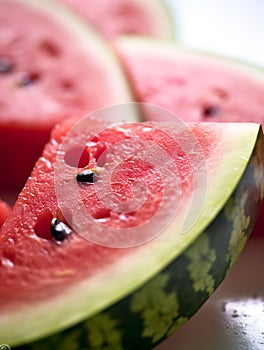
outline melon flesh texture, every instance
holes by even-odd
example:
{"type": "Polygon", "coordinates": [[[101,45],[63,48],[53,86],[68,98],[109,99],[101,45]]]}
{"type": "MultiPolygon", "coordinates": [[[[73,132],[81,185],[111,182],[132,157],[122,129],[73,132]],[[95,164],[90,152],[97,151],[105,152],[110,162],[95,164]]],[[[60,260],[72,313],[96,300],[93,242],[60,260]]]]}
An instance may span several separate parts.
{"type": "MultiPolygon", "coordinates": [[[[166,109],[185,121],[192,122],[254,122],[264,124],[263,104],[264,100],[264,75],[260,70],[212,56],[179,49],[175,45],[154,40],[122,39],[118,41],[117,47],[133,86],[137,101],[144,102],[157,105],[166,109]]],[[[153,115],[147,116],[148,120],[153,120],[153,115]]]]}
{"type": "MultiPolygon", "coordinates": [[[[68,287],[83,278],[95,274],[98,269],[110,264],[123,255],[128,254],[126,250],[114,250],[94,245],[75,234],[71,240],[64,243],[63,247],[57,247],[52,240],[49,227],[52,217],[64,217],[58,207],[57,199],[54,186],[54,169],[58,147],[69,128],[70,122],[54,129],[50,143],[45,148],[44,153],[35,166],[31,175],[13,208],[12,214],[1,232],[1,247],[3,256],[10,261],[11,269],[3,265],[1,269],[1,278],[5,279],[6,285],[1,287],[0,296],[0,307],[7,309],[16,304],[45,299],[59,293],[62,288],[68,287]],[[19,229],[21,220],[24,228],[19,229]],[[16,244],[12,245],[15,239],[16,244]]],[[[137,160],[133,159],[126,162],[113,176],[113,191],[127,200],[132,196],[132,187],[133,181],[140,179],[147,183],[150,192],[147,202],[139,211],[126,214],[113,211],[107,208],[98,198],[92,186],[80,186],[81,197],[88,210],[95,219],[95,223],[103,219],[105,224],[115,227],[127,227],[139,225],[156,213],[162,198],[161,178],[155,171],[154,167],[137,160]]],[[[157,131],[144,132],[144,124],[132,126],[128,126],[104,132],[92,140],[89,148],[89,168],[95,168],[100,155],[112,144],[125,139],[151,140],[159,143],[168,152],[177,159],[183,189],[185,198],[191,192],[192,170],[186,156],[179,150],[175,156],[176,142],[169,144],[166,136],[157,131]]],[[[209,163],[216,151],[215,144],[223,136],[211,128],[204,129],[197,124],[194,128],[194,133],[203,144],[205,156],[209,158],[209,163]]],[[[98,124],[95,120],[90,123],[91,133],[93,136],[93,130],[98,124]]],[[[101,123],[104,127],[109,125],[101,123]]],[[[65,159],[69,159],[66,154],[65,159]]]]}
{"type": "MultiPolygon", "coordinates": [[[[263,110],[264,98],[264,72],[258,69],[236,62],[229,61],[221,58],[179,49],[173,45],[152,40],[128,39],[124,38],[118,41],[117,48],[132,84],[137,101],[157,105],[172,112],[171,119],[174,120],[174,115],[188,122],[255,122],[264,125],[264,114],[263,110]]],[[[264,203],[254,231],[254,233],[262,233],[264,225],[264,203]]],[[[145,116],[149,120],[159,120],[154,114],[145,116]]]]}
{"type": "Polygon", "coordinates": [[[1,0],[0,5],[0,40],[1,44],[0,65],[0,152],[2,170],[0,177],[1,190],[8,188],[14,190],[21,187],[30,173],[45,144],[49,138],[50,131],[56,123],[71,117],[81,118],[96,109],[115,103],[130,101],[130,93],[124,77],[114,54],[97,34],[66,8],[49,1],[39,1],[23,0],[11,1],[1,0]]]}
{"type": "Polygon", "coordinates": [[[172,22],[164,2],[159,0],[100,0],[96,1],[78,0],[59,0],[62,2],[67,4],[81,15],[105,36],[109,39],[112,40],[121,35],[128,34],[134,34],[168,39],[174,36],[172,22]]]}
{"type": "MultiPolygon", "coordinates": [[[[146,244],[136,247],[124,249],[109,248],[94,244],[83,238],[75,232],[59,246],[51,238],[49,226],[52,217],[64,218],[58,206],[54,185],[54,166],[59,147],[67,132],[72,125],[68,122],[56,127],[49,142],[20,195],[11,213],[2,228],[0,238],[0,278],[2,282],[0,286],[0,340],[11,345],[20,344],[65,328],[106,307],[141,285],[186,248],[218,213],[232,193],[247,165],[246,159],[250,159],[259,129],[257,124],[226,124],[202,123],[190,124],[190,130],[199,142],[206,159],[207,170],[207,194],[202,213],[190,232],[186,235],[179,234],[181,219],[177,216],[173,224],[158,238],[146,244]]],[[[108,210],[95,195],[93,186],[80,186],[80,192],[87,208],[94,218],[93,226],[103,219],[106,224],[119,227],[136,226],[155,213],[162,199],[162,184],[152,165],[141,163],[135,155],[124,163],[113,178],[113,191],[126,200],[131,197],[131,188],[133,180],[144,180],[149,188],[147,204],[135,212],[125,214],[108,210]]],[[[83,145],[90,156],[88,166],[93,168],[97,163],[99,154],[118,140],[152,140],[163,148],[176,163],[183,190],[182,197],[187,200],[192,192],[193,170],[188,161],[188,157],[165,133],[142,124],[128,124],[124,128],[114,127],[109,130],[108,126],[105,122],[99,125],[107,129],[96,136],[88,146],[83,145]]],[[[91,119],[88,134],[94,136],[94,128],[99,122],[91,119]]],[[[168,198],[166,200],[175,206],[175,198],[168,198]]],[[[165,182],[165,187],[175,185],[165,182]]]]}

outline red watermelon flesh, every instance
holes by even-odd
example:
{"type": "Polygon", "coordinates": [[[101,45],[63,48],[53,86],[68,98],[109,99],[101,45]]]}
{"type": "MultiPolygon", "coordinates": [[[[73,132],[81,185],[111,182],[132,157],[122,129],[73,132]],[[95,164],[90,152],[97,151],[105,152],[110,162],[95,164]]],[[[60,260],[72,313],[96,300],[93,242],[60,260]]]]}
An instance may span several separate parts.
{"type": "Polygon", "coordinates": [[[260,127],[254,124],[243,124],[199,123],[177,125],[148,123],[135,123],[115,124],[90,118],[85,128],[73,129],[76,135],[69,133],[73,125],[70,120],[55,128],[51,137],[26,184],[0,232],[0,303],[1,311],[0,322],[3,332],[8,332],[7,339],[15,344],[20,344],[68,327],[84,319],[123,298],[158,273],[162,267],[183,252],[185,248],[202,233],[207,224],[217,217],[234,191],[248,165],[245,159],[250,159],[260,127]],[[88,233],[95,231],[99,225],[101,237],[107,236],[109,227],[120,228],[123,235],[127,228],[138,228],[152,222],[151,215],[156,221],[151,230],[168,215],[167,210],[158,216],[160,208],[164,207],[170,211],[178,208],[172,223],[161,235],[146,243],[122,248],[105,246],[93,243],[72,229],[70,235],[61,242],[52,237],[54,217],[67,226],[75,221],[78,212],[66,213],[73,205],[74,191],[82,198],[85,210],[94,218],[85,228],[88,233]],[[96,184],[83,184],[76,181],[78,175],[88,168],[98,172],[98,183],[110,164],[114,165],[110,186],[115,196],[122,202],[130,199],[134,190],[134,182],[146,184],[147,190],[144,205],[133,211],[116,211],[103,204],[95,189],[96,184]],[[200,189],[204,187],[204,181],[196,183],[195,174],[201,166],[206,172],[205,188],[206,194],[205,203],[193,228],[183,236],[180,229],[193,195],[194,181],[200,189]],[[135,145],[150,142],[151,150],[156,144],[170,157],[165,162],[154,153],[151,161],[140,158],[142,154],[128,152],[127,141],[135,145]],[[111,151],[104,158],[104,152],[111,150],[112,145],[119,164],[113,163],[111,151]],[[61,206],[61,192],[58,196],[58,185],[67,201],[68,208],[61,206]],[[58,159],[62,158],[64,172],[58,174],[58,159]],[[177,169],[177,181],[171,175],[172,167],[177,169]],[[73,162],[80,149],[82,153],[79,162],[73,162]],[[197,144],[190,143],[189,135],[197,139],[197,144]],[[203,155],[204,163],[199,161],[199,151],[203,155]],[[66,188],[73,181],[77,188],[66,188]],[[60,147],[69,141],[66,149],[60,147]],[[121,154],[126,158],[119,163],[121,154]],[[161,165],[160,169],[155,168],[156,163],[161,165]],[[191,163],[192,156],[197,162],[191,163]],[[178,198],[179,187],[182,194],[178,198]],[[70,175],[67,180],[62,176],[70,175]],[[23,323],[26,314],[28,319],[23,323]],[[245,138],[249,141],[244,145],[245,138]]]}
{"type": "Polygon", "coordinates": [[[2,171],[0,177],[1,188],[8,188],[14,189],[22,186],[29,174],[35,162],[49,138],[49,134],[54,124],[73,116],[82,117],[94,110],[109,104],[127,101],[130,97],[125,80],[114,55],[105,43],[84,23],[63,7],[48,1],[10,1],[2,0],[0,4],[0,40],[1,44],[0,61],[0,151],[2,171]]]}
{"type": "MultiPolygon", "coordinates": [[[[261,70],[239,63],[203,54],[183,50],[169,44],[148,40],[141,40],[121,39],[117,47],[133,86],[137,101],[154,104],[163,107],[185,121],[220,122],[252,122],[261,123],[264,127],[264,74],[261,70]]],[[[263,232],[264,222],[264,203],[254,229],[254,234],[263,232]]],[[[145,117],[150,120],[157,120],[153,114],[145,117]]]]}
{"type": "Polygon", "coordinates": [[[11,210],[10,206],[7,203],[0,199],[0,229],[8,216],[11,210]]]}
{"type": "Polygon", "coordinates": [[[159,0],[99,0],[95,1],[79,0],[59,0],[69,5],[91,23],[105,36],[110,39],[113,39],[120,35],[127,34],[133,34],[151,36],[165,38],[171,38],[173,34],[172,22],[169,16],[169,13],[166,8],[165,3],[159,0]]]}
{"type": "MultiPolygon", "coordinates": [[[[223,59],[180,49],[171,44],[145,39],[121,39],[118,43],[117,47],[133,86],[138,101],[154,104],[164,108],[186,121],[241,122],[254,122],[264,124],[263,106],[264,102],[264,74],[259,70],[223,59]]],[[[154,119],[152,114],[149,119],[154,119]]]]}
{"type": "MultiPolygon", "coordinates": [[[[51,140],[44,150],[42,157],[38,160],[32,173],[13,208],[12,213],[2,228],[0,238],[1,258],[2,256],[0,273],[1,281],[6,281],[0,285],[0,302],[1,310],[13,308],[22,303],[37,301],[59,294],[85,277],[94,275],[104,267],[111,264],[125,254],[139,248],[115,249],[105,247],[91,243],[75,233],[60,245],[56,244],[52,239],[50,232],[50,223],[53,216],[65,220],[58,206],[54,185],[54,166],[59,146],[69,128],[69,122],[56,128],[52,134],[51,140]]],[[[98,198],[92,186],[80,186],[80,192],[86,206],[94,218],[96,225],[97,220],[114,227],[130,227],[137,226],[157,211],[160,205],[163,193],[161,179],[151,164],[145,163],[134,157],[127,161],[113,174],[113,190],[122,198],[129,199],[131,194],[133,180],[142,179],[147,183],[149,190],[146,204],[138,211],[126,214],[112,211],[105,207],[98,198]]],[[[192,189],[193,173],[187,157],[174,140],[165,133],[152,127],[141,124],[128,124],[124,127],[107,129],[92,139],[87,149],[89,153],[89,168],[96,166],[99,155],[112,144],[124,139],[143,140],[157,143],[176,161],[183,190],[183,196],[187,198],[192,189]]],[[[209,124],[205,127],[199,124],[192,125],[191,129],[201,145],[212,171],[214,166],[210,161],[223,146],[222,141],[222,129],[209,124]]],[[[90,134],[93,135],[93,125],[97,126],[98,122],[90,121],[90,134]]],[[[106,128],[105,122],[102,126],[106,128]]]]}

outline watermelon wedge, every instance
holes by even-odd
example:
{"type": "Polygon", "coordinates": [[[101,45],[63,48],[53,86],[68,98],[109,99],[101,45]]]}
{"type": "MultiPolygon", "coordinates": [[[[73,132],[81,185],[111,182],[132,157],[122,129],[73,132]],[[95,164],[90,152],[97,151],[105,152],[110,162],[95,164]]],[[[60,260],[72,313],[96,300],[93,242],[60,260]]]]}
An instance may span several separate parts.
{"type": "Polygon", "coordinates": [[[151,349],[174,332],[195,313],[221,282],[241,251],[253,226],[263,192],[264,155],[264,142],[262,132],[258,124],[206,123],[194,123],[185,128],[180,128],[169,123],[118,123],[113,125],[92,117],[88,121],[87,128],[79,130],[69,122],[55,128],[51,138],[1,230],[0,243],[1,264],[0,269],[0,302],[1,306],[0,325],[0,341],[13,347],[23,345],[20,349],[151,349]],[[120,230],[125,234],[127,228],[139,229],[150,222],[149,230],[155,231],[156,226],[167,214],[158,215],[164,204],[169,203],[170,211],[179,208],[173,218],[159,235],[141,244],[120,248],[96,243],[82,234],[93,233],[99,227],[100,237],[107,237],[109,228],[120,230]],[[133,197],[134,183],[147,185],[146,200],[138,209],[132,210],[109,208],[96,190],[109,166],[115,165],[109,186],[122,205],[133,197]],[[61,195],[58,191],[58,178],[66,198],[74,198],[72,179],[86,211],[92,215],[92,224],[66,211],[77,203],[72,201],[61,204],[61,195]],[[182,230],[187,213],[191,207],[188,200],[201,189],[206,189],[204,199],[196,219],[186,231],[182,230]],[[200,169],[206,173],[206,180],[195,182],[195,175],[200,169]],[[178,182],[172,179],[172,167],[177,169],[178,182]],[[199,143],[190,148],[189,135],[199,143]],[[149,149],[153,149],[152,159],[141,157],[148,154],[149,149]],[[82,231],[74,230],[76,224],[83,222],[82,231]],[[136,148],[136,152],[129,151],[131,145],[136,148]],[[177,195],[179,187],[181,191],[180,200],[177,195]],[[200,163],[199,153],[205,162],[200,163]],[[85,132],[85,142],[80,143],[85,132]],[[158,152],[156,146],[162,153],[162,158],[158,152]],[[74,163],[74,153],[78,162],[74,163]],[[162,165],[157,170],[155,164],[162,165]],[[150,145],[147,151],[146,143],[150,145]]]}
{"type": "Polygon", "coordinates": [[[20,188],[26,180],[49,137],[50,131],[56,123],[74,116],[82,118],[89,113],[101,107],[131,100],[130,92],[126,80],[113,52],[98,34],[67,8],[55,2],[47,0],[0,0],[0,40],[1,44],[0,65],[0,146],[1,167],[6,171],[1,171],[0,178],[1,189],[13,189],[20,188]]]}
{"type": "MultiPolygon", "coordinates": [[[[157,40],[123,38],[118,41],[117,47],[133,87],[137,101],[158,105],[172,112],[171,116],[176,115],[186,121],[219,122],[254,122],[264,124],[263,106],[264,102],[264,75],[263,70],[223,58],[186,50],[169,43],[165,43],[157,40]]],[[[253,233],[262,233],[264,225],[264,203],[253,233]]],[[[148,115],[146,119],[153,120],[153,115],[148,115]]]]}
{"type": "MultiPolygon", "coordinates": [[[[240,63],[222,58],[183,49],[173,44],[156,40],[137,38],[122,38],[118,40],[117,47],[135,92],[137,101],[154,104],[164,108],[172,112],[171,116],[175,115],[186,121],[197,122],[209,122],[254,122],[264,124],[263,104],[264,100],[264,74],[262,70],[240,63]]],[[[151,120],[153,116],[147,116],[151,120]]]]}
{"type": "Polygon", "coordinates": [[[172,39],[174,35],[173,23],[166,5],[164,1],[160,0],[100,0],[96,1],[78,0],[59,0],[68,5],[87,20],[94,25],[96,29],[109,39],[114,39],[118,36],[126,34],[133,34],[155,37],[159,37],[165,39],[172,39]]]}

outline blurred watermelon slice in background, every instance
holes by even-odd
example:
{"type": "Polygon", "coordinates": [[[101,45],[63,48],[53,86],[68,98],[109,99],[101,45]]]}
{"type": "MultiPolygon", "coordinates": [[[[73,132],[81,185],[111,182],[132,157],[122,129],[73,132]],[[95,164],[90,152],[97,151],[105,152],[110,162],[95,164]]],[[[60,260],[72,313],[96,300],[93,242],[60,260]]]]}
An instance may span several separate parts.
{"type": "Polygon", "coordinates": [[[100,36],[84,22],[67,8],[54,1],[8,0],[0,0],[0,40],[1,44],[0,63],[0,147],[1,167],[0,180],[1,188],[15,190],[22,187],[49,137],[50,131],[55,124],[70,117],[83,117],[96,109],[112,104],[124,102],[131,100],[130,92],[122,70],[112,50],[100,36]]]}

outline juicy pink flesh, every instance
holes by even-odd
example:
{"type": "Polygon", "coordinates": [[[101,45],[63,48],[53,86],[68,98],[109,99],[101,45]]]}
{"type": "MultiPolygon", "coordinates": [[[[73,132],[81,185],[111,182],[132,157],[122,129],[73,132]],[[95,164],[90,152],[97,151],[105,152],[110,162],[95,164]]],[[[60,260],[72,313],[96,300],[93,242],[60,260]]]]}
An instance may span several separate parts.
{"type": "Polygon", "coordinates": [[[145,5],[146,1],[136,0],[99,0],[95,1],[79,0],[60,0],[60,1],[69,5],[90,22],[105,36],[110,39],[115,39],[118,35],[127,34],[141,34],[149,36],[158,36],[163,34],[157,24],[156,19],[150,11],[148,6],[145,5]]]}
{"type": "Polygon", "coordinates": [[[82,118],[91,112],[99,108],[113,103],[116,99],[116,93],[113,84],[113,79],[109,79],[105,67],[101,65],[93,49],[78,42],[70,29],[42,13],[21,4],[12,1],[2,0],[0,6],[0,41],[1,45],[0,60],[0,147],[1,169],[6,169],[0,173],[0,191],[7,189],[17,191],[22,188],[45,144],[49,140],[50,132],[54,125],[70,117],[82,118]],[[1,72],[1,66],[7,61],[11,63],[12,69],[8,72],[1,72]]]}
{"type": "MultiPolygon", "coordinates": [[[[51,217],[57,217],[64,220],[58,207],[54,185],[54,164],[59,146],[70,126],[65,124],[55,129],[49,142],[20,195],[11,214],[2,228],[0,238],[0,278],[2,282],[0,286],[0,302],[1,310],[36,300],[45,299],[57,294],[86,277],[91,276],[129,252],[132,248],[122,249],[108,248],[93,244],[73,232],[70,238],[58,245],[51,239],[49,228],[51,217]]],[[[156,213],[163,196],[161,179],[153,167],[133,157],[115,170],[113,178],[113,190],[117,195],[125,200],[131,196],[131,185],[134,180],[146,181],[148,189],[147,204],[134,213],[125,214],[126,221],[123,214],[110,211],[100,203],[92,186],[80,186],[80,193],[87,208],[96,220],[105,219],[106,224],[119,227],[136,226],[156,213]]],[[[159,131],[143,132],[144,124],[137,126],[133,125],[124,130],[105,130],[87,147],[90,155],[88,167],[94,167],[100,154],[106,148],[119,140],[134,138],[149,140],[155,140],[176,162],[183,191],[183,197],[187,197],[192,188],[193,175],[192,169],[184,152],[177,146],[177,142],[159,131]]],[[[220,129],[215,132],[213,128],[205,130],[199,125],[194,125],[191,129],[201,144],[204,153],[209,162],[214,153],[219,151],[215,146],[221,135],[220,129]]],[[[90,126],[92,135],[93,126],[91,122],[90,126]]]]}
{"type": "MultiPolygon", "coordinates": [[[[225,122],[255,122],[264,124],[264,114],[263,110],[264,98],[264,81],[232,65],[223,65],[219,60],[203,56],[188,54],[182,56],[175,51],[176,54],[160,55],[154,50],[147,53],[141,53],[140,50],[127,49],[121,45],[119,51],[132,83],[138,101],[154,104],[163,107],[185,121],[198,122],[196,121],[225,122]]],[[[152,121],[152,115],[147,118],[152,121]]]]}

